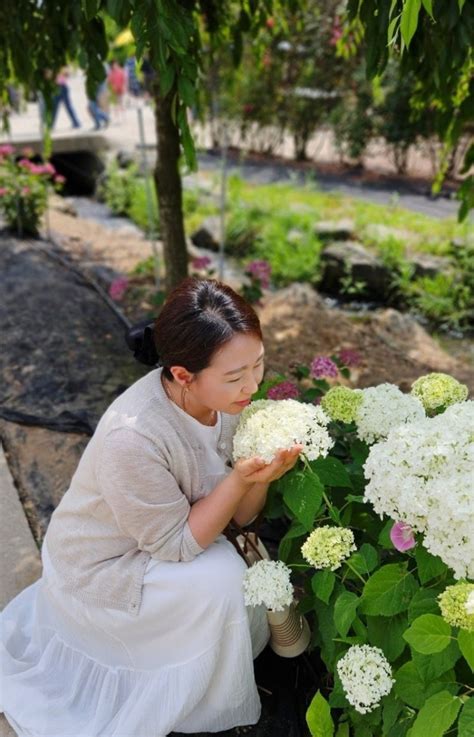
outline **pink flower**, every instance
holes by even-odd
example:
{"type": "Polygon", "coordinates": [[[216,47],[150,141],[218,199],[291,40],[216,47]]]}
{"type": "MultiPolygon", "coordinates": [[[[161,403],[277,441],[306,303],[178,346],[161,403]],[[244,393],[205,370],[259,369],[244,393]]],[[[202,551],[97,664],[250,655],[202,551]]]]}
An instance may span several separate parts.
{"type": "Polygon", "coordinates": [[[8,189],[4,187],[1,187],[0,190],[0,197],[5,196],[7,193],[8,195],[8,189]]]}
{"type": "Polygon", "coordinates": [[[23,158],[18,161],[18,166],[26,169],[30,169],[36,166],[30,160],[26,158],[23,158]]]}
{"type": "Polygon", "coordinates": [[[264,260],[254,260],[247,265],[245,270],[251,277],[260,281],[260,284],[263,289],[268,289],[270,285],[271,266],[268,261],[264,260]]]}
{"type": "Polygon", "coordinates": [[[49,162],[48,162],[42,166],[42,173],[53,175],[56,173],[55,167],[49,162]]]}
{"type": "Polygon", "coordinates": [[[212,259],[210,257],[206,256],[200,256],[202,257],[197,257],[192,260],[192,267],[197,270],[200,270],[205,269],[212,263],[212,259]]]}
{"type": "Polygon", "coordinates": [[[310,376],[317,379],[325,377],[337,377],[338,369],[335,363],[329,358],[325,356],[316,356],[311,363],[310,368],[310,376]]]}
{"type": "Polygon", "coordinates": [[[267,392],[267,398],[272,400],[293,399],[299,399],[299,390],[296,384],[290,381],[286,380],[270,388],[267,392]]]}
{"type": "Polygon", "coordinates": [[[30,194],[31,192],[31,188],[26,186],[22,188],[21,193],[22,195],[26,196],[30,194]]]}
{"type": "Polygon", "coordinates": [[[66,182],[66,178],[62,175],[56,175],[54,178],[54,182],[57,184],[63,184],[66,182]]]}
{"type": "Polygon", "coordinates": [[[127,277],[119,277],[112,282],[109,288],[109,296],[116,301],[120,301],[123,297],[129,285],[129,281],[127,277]]]}
{"type": "Polygon", "coordinates": [[[349,349],[343,349],[339,352],[338,356],[342,364],[346,367],[355,367],[361,364],[361,357],[358,352],[348,348],[349,349]]]}
{"type": "Polygon", "coordinates": [[[8,156],[12,154],[14,150],[14,147],[8,144],[3,144],[5,145],[0,145],[0,156],[8,156]]]}
{"type": "Polygon", "coordinates": [[[404,552],[414,547],[416,544],[414,532],[411,526],[403,522],[397,522],[392,526],[390,533],[390,539],[396,549],[401,552],[404,552]]]}

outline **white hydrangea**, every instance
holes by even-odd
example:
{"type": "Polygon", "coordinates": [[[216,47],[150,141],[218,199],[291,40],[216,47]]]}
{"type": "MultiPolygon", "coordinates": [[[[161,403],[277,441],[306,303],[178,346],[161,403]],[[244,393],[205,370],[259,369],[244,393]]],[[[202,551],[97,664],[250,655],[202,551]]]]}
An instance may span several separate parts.
{"type": "Polygon", "coordinates": [[[373,711],[378,705],[382,697],[390,692],[394,683],[391,667],[380,648],[367,645],[353,645],[337,663],[337,671],[343,687],[344,692],[348,701],[358,712],[363,714],[373,711]]]}
{"type": "Polygon", "coordinates": [[[322,456],[326,456],[333,443],[326,428],[329,418],[320,407],[290,399],[283,400],[259,400],[250,404],[242,413],[233,441],[233,450],[234,460],[259,456],[268,462],[272,461],[279,449],[289,449],[296,443],[300,443],[304,446],[302,451],[310,461],[322,456]]]}
{"type": "Polygon", "coordinates": [[[333,571],[339,568],[344,560],[350,556],[351,552],[356,550],[353,533],[350,529],[339,527],[326,525],[315,529],[305,541],[301,548],[301,552],[305,560],[316,568],[321,569],[328,568],[333,571]]]}
{"type": "Polygon", "coordinates": [[[416,422],[425,417],[425,411],[419,399],[411,395],[402,393],[396,385],[384,383],[374,387],[367,388],[362,390],[362,401],[356,412],[355,419],[358,437],[368,443],[372,443],[387,437],[389,431],[393,428],[403,424],[416,422]]]}
{"type": "Polygon", "coordinates": [[[291,570],[281,561],[262,560],[256,563],[246,570],[243,581],[244,601],[246,606],[254,606],[265,605],[267,609],[274,611],[281,611],[292,603],[294,595],[294,590],[290,580],[291,570]]]}
{"type": "Polygon", "coordinates": [[[474,577],[474,498],[472,482],[472,471],[474,459],[474,401],[468,401],[450,406],[443,414],[423,419],[416,423],[397,427],[390,432],[386,441],[379,442],[371,448],[364,469],[368,481],[363,498],[372,504],[377,513],[408,524],[417,531],[424,533],[423,545],[434,555],[438,555],[453,571],[457,579],[474,577]]]}

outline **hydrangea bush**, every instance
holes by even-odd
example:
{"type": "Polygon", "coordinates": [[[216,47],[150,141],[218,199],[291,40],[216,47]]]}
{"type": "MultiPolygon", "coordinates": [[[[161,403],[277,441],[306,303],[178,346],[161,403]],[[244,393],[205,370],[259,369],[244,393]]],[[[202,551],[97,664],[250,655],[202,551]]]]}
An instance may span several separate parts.
{"type": "MultiPolygon", "coordinates": [[[[349,386],[352,366],[338,355],[314,358],[310,367],[294,366],[291,376],[279,376],[263,385],[255,401],[246,409],[248,420],[258,417],[267,397],[282,406],[278,424],[264,428],[265,445],[278,445],[281,425],[291,434],[292,419],[285,423],[285,409],[289,401],[313,407],[316,403],[329,421],[323,425],[330,438],[326,451],[311,457],[302,455],[295,468],[270,486],[265,516],[283,521],[287,530],[280,542],[279,557],[293,572],[296,588],[302,595],[297,606],[313,627],[312,654],[325,668],[306,716],[313,737],[467,737],[473,734],[474,712],[472,673],[474,666],[474,500],[471,467],[474,459],[474,402],[467,400],[467,389],[453,378],[437,374],[419,378],[408,396],[389,383],[356,391],[349,386]]],[[[244,431],[241,438],[243,456],[254,449],[244,431]]]]}
{"type": "Polygon", "coordinates": [[[25,149],[21,158],[17,158],[12,146],[5,144],[0,147],[0,211],[8,226],[21,236],[26,235],[37,235],[40,220],[47,206],[48,190],[48,185],[59,191],[63,185],[65,180],[62,176],[57,174],[53,165],[49,162],[43,164],[35,163],[31,158],[33,151],[25,149]]]}

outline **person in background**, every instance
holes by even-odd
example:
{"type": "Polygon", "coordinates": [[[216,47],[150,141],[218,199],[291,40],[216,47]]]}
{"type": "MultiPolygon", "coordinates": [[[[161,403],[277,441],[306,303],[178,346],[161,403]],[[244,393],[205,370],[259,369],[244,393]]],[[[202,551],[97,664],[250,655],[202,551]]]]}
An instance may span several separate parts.
{"type": "Polygon", "coordinates": [[[102,127],[107,128],[109,124],[110,120],[109,114],[106,112],[107,96],[108,92],[107,87],[107,80],[105,80],[98,86],[95,98],[88,98],[88,110],[95,123],[94,130],[98,130],[102,127]]]}
{"type": "Polygon", "coordinates": [[[138,78],[136,64],[136,60],[135,56],[130,56],[125,63],[125,69],[127,80],[128,93],[131,97],[138,98],[142,93],[142,86],[138,78]]]}
{"type": "Polygon", "coordinates": [[[117,120],[123,120],[124,110],[124,98],[127,86],[127,76],[123,67],[114,59],[108,73],[107,79],[112,98],[112,104],[113,110],[117,112],[117,120]]]}
{"type": "Polygon", "coordinates": [[[53,99],[53,104],[51,128],[53,130],[56,120],[58,111],[61,103],[64,105],[69,116],[74,129],[80,128],[81,124],[77,116],[71,101],[68,81],[69,77],[69,71],[65,66],[56,77],[56,83],[58,87],[58,91],[53,99]]]}

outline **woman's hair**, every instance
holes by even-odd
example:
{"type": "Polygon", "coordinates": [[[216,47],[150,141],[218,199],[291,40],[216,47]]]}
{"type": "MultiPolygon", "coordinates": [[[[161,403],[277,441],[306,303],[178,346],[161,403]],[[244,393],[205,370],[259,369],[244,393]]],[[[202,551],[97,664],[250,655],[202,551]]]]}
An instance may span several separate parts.
{"type": "Polygon", "coordinates": [[[163,366],[165,377],[172,380],[170,367],[176,365],[183,366],[192,373],[197,373],[210,365],[214,353],[237,334],[242,333],[253,334],[262,341],[262,334],[259,319],[252,307],[239,295],[227,285],[215,280],[205,280],[191,277],[182,281],[169,295],[153,325],[143,323],[132,329],[127,337],[128,344],[135,352],[136,358],[148,364],[159,364],[163,366]]]}

